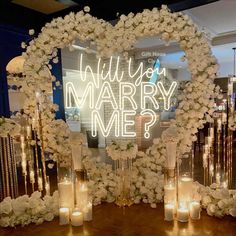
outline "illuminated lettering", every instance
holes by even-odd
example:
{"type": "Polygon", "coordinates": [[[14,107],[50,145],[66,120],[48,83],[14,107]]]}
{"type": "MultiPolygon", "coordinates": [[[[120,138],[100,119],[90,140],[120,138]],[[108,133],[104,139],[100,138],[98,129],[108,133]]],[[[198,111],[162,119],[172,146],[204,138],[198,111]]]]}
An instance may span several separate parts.
{"type": "Polygon", "coordinates": [[[159,105],[156,99],[155,98],[155,97],[157,93],[157,89],[156,85],[153,84],[148,82],[142,82],[141,85],[141,109],[145,109],[146,100],[150,100],[153,104],[155,109],[159,109],[159,105]],[[149,92],[148,90],[149,87],[149,92]]]}
{"type": "Polygon", "coordinates": [[[150,121],[146,122],[144,125],[144,131],[145,129],[144,136],[147,139],[151,138],[150,137],[150,128],[156,123],[157,119],[157,117],[154,111],[149,109],[146,109],[140,112],[142,113],[139,113],[143,116],[146,115],[150,116],[151,120],[150,118],[150,121]]]}
{"type": "Polygon", "coordinates": [[[128,127],[136,125],[135,124],[134,119],[130,120],[132,119],[128,120],[129,115],[130,116],[134,116],[136,115],[136,111],[128,110],[126,111],[122,111],[122,116],[121,114],[122,119],[121,126],[122,126],[121,129],[121,133],[122,137],[136,137],[136,133],[132,131],[128,131],[128,127]]]}
{"type": "Polygon", "coordinates": [[[86,83],[85,89],[84,89],[82,94],[77,94],[73,82],[67,82],[65,86],[65,92],[66,96],[65,103],[65,108],[71,108],[76,107],[80,108],[88,104],[89,113],[92,122],[91,126],[92,132],[92,136],[95,137],[98,130],[106,138],[114,128],[115,137],[136,137],[136,133],[132,131],[135,125],[134,117],[139,110],[141,115],[151,117],[144,125],[144,136],[146,139],[150,138],[150,128],[154,125],[157,120],[157,116],[154,111],[150,109],[146,109],[146,103],[151,102],[155,110],[159,110],[159,105],[156,96],[161,94],[164,104],[164,110],[169,110],[170,106],[171,98],[177,86],[177,82],[172,82],[168,89],[164,87],[163,82],[157,82],[159,74],[166,76],[166,68],[160,68],[160,61],[152,68],[145,69],[142,61],[136,70],[132,71],[132,59],[130,58],[128,62],[128,70],[126,74],[132,81],[130,82],[122,81],[124,76],[124,71],[120,69],[121,60],[119,56],[115,58],[111,56],[107,63],[103,63],[100,57],[97,62],[97,67],[94,72],[90,65],[83,65],[83,54],[80,54],[80,60],[79,69],[81,83],[86,83]],[[108,103],[112,108],[111,115],[106,123],[101,116],[101,110],[104,103],[108,103]],[[150,78],[149,82],[143,81],[143,78],[150,78]],[[115,82],[116,82],[115,87],[110,84],[115,82]],[[95,94],[97,94],[97,99],[95,102],[95,94]],[[140,96],[136,96],[138,92],[140,92],[140,96]],[[140,90],[136,90],[138,86],[140,90]],[[139,102],[136,100],[140,98],[139,102]],[[139,103],[141,107],[139,109],[139,103]]]}
{"type": "Polygon", "coordinates": [[[114,109],[118,109],[118,106],[112,90],[110,85],[107,81],[103,83],[98,99],[96,104],[95,108],[99,110],[100,108],[101,110],[101,105],[104,103],[111,103],[111,104],[113,108],[114,109]]]}
{"type": "Polygon", "coordinates": [[[66,85],[66,102],[65,107],[68,108],[78,107],[79,108],[83,107],[83,106],[85,102],[87,97],[89,96],[89,108],[92,109],[94,108],[94,85],[90,82],[87,84],[84,92],[82,96],[81,97],[81,101],[79,101],[79,98],[77,94],[74,86],[72,82],[67,82],[66,85]],[[72,100],[73,97],[74,103],[76,105],[73,105],[72,100]]]}
{"type": "Polygon", "coordinates": [[[165,110],[169,110],[170,108],[170,99],[173,94],[174,91],[177,86],[177,82],[173,81],[175,82],[172,82],[170,87],[168,91],[168,93],[165,89],[163,85],[163,83],[159,82],[158,81],[157,85],[163,97],[164,101],[164,108],[165,110]]]}
{"type": "Polygon", "coordinates": [[[104,137],[107,137],[109,134],[111,130],[113,124],[114,124],[115,132],[115,136],[118,137],[119,137],[119,124],[120,126],[119,117],[119,111],[115,110],[114,110],[106,128],[105,127],[98,110],[93,110],[92,113],[92,122],[91,126],[92,136],[95,137],[96,137],[98,125],[99,127],[101,132],[104,137]]]}
{"type": "Polygon", "coordinates": [[[136,93],[136,88],[134,84],[126,82],[121,82],[119,85],[119,103],[120,109],[124,109],[125,107],[125,100],[129,101],[129,103],[133,106],[131,107],[135,110],[137,109],[137,105],[135,99],[134,101],[134,96],[136,93]]]}

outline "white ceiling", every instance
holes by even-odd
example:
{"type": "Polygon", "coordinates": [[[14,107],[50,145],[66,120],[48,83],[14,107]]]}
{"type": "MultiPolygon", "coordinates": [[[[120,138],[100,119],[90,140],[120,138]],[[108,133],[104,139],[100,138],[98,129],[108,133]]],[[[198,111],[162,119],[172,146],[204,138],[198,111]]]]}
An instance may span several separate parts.
{"type": "MultiPolygon", "coordinates": [[[[199,29],[207,33],[213,45],[212,48],[213,53],[216,57],[220,65],[228,63],[233,68],[233,52],[232,48],[236,46],[236,0],[221,0],[216,2],[191,9],[183,12],[186,14],[188,14],[199,27],[199,29]]],[[[149,38],[145,38],[138,41],[136,48],[139,52],[143,50],[160,50],[160,48],[164,51],[168,49],[160,39],[156,37],[149,38]]],[[[165,61],[171,67],[186,67],[186,64],[179,61],[181,53],[180,53],[178,48],[173,49],[177,51],[172,53],[167,53],[166,57],[163,57],[163,62],[165,61]]]]}
{"type": "Polygon", "coordinates": [[[192,17],[193,20],[199,25],[203,27],[205,27],[211,32],[214,34],[213,36],[224,34],[236,31],[236,13],[235,15],[236,7],[236,1],[234,0],[221,0],[216,2],[198,7],[185,11],[185,13],[192,17]]]}

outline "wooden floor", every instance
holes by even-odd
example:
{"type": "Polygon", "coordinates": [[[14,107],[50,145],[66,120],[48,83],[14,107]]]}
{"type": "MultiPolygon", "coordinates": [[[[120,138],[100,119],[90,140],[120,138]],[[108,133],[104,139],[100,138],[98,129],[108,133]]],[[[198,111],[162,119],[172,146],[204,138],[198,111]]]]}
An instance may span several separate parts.
{"type": "Polygon", "coordinates": [[[197,221],[191,221],[188,223],[168,222],[163,220],[163,204],[159,204],[157,208],[153,209],[147,204],[134,205],[129,208],[120,208],[113,204],[103,204],[98,206],[94,207],[93,216],[93,221],[85,223],[84,226],[79,227],[63,226],[59,226],[57,218],[51,222],[46,222],[41,225],[32,225],[25,227],[18,227],[14,229],[7,228],[7,229],[0,228],[0,235],[3,236],[49,236],[69,236],[73,235],[84,236],[154,236],[176,236],[174,235],[183,236],[236,236],[236,219],[232,217],[228,216],[222,219],[208,216],[203,209],[201,219],[197,221]]]}

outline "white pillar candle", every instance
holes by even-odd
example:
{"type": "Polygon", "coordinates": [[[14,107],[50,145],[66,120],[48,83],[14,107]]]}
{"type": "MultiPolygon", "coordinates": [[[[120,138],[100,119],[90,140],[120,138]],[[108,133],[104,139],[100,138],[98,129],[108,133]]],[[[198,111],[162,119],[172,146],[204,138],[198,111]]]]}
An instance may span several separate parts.
{"type": "Polygon", "coordinates": [[[177,143],[175,142],[171,142],[171,141],[166,143],[166,168],[173,169],[175,168],[176,160],[176,149],[177,143]]]}
{"type": "Polygon", "coordinates": [[[208,165],[208,156],[205,152],[203,155],[203,166],[205,169],[208,165]]]}
{"type": "Polygon", "coordinates": [[[32,129],[34,130],[36,127],[36,119],[34,118],[32,118],[32,129]]]}
{"type": "Polygon", "coordinates": [[[24,152],[24,150],[26,146],[26,144],[25,143],[21,143],[21,148],[24,152]]]}
{"type": "Polygon", "coordinates": [[[190,204],[190,215],[191,219],[198,220],[196,219],[200,219],[200,213],[201,209],[200,204],[198,201],[192,201],[190,204]]]}
{"type": "Polygon", "coordinates": [[[69,208],[60,208],[59,211],[59,224],[61,225],[65,225],[69,224],[69,220],[70,220],[69,216],[69,212],[70,212],[69,208]]]}
{"type": "Polygon", "coordinates": [[[26,153],[22,152],[22,156],[21,154],[22,160],[21,161],[22,171],[23,175],[27,175],[27,166],[26,153]]]}
{"type": "Polygon", "coordinates": [[[50,183],[48,181],[45,185],[46,195],[49,195],[50,197],[50,183]]]}
{"type": "Polygon", "coordinates": [[[83,213],[84,221],[91,221],[92,219],[92,204],[90,201],[87,205],[87,206],[84,207],[83,213]]]}
{"type": "Polygon", "coordinates": [[[186,208],[179,208],[177,211],[177,220],[180,222],[188,222],[189,214],[189,210],[186,208]]]}
{"type": "Polygon", "coordinates": [[[227,189],[228,186],[227,181],[223,181],[222,186],[223,188],[227,189]]]}
{"type": "Polygon", "coordinates": [[[222,113],[222,123],[226,123],[227,121],[227,114],[226,113],[222,113]]]}
{"type": "Polygon", "coordinates": [[[27,175],[27,162],[24,160],[23,159],[21,164],[22,166],[22,171],[23,175],[27,175]]]}
{"type": "Polygon", "coordinates": [[[26,130],[27,138],[30,139],[32,134],[31,127],[32,126],[26,126],[26,130]]]}
{"type": "Polygon", "coordinates": [[[174,204],[168,203],[169,204],[165,204],[164,207],[164,217],[166,218],[163,218],[167,221],[173,221],[174,219],[174,208],[175,210],[174,204]]]}
{"type": "Polygon", "coordinates": [[[217,119],[217,130],[220,131],[221,131],[221,127],[222,123],[221,124],[221,119],[217,119]]]}
{"type": "Polygon", "coordinates": [[[83,213],[79,211],[76,211],[72,213],[71,218],[71,225],[74,226],[79,226],[83,225],[83,213]]]}
{"type": "Polygon", "coordinates": [[[210,137],[213,138],[214,138],[214,128],[212,127],[210,127],[210,137]]]}
{"type": "Polygon", "coordinates": [[[24,152],[22,152],[22,161],[26,161],[26,153],[24,152]]]}
{"type": "Polygon", "coordinates": [[[30,170],[30,181],[32,184],[35,183],[35,175],[34,170],[30,170]]]}
{"type": "MultiPolygon", "coordinates": [[[[209,146],[210,145],[206,144],[204,146],[204,152],[207,153],[209,152],[209,146]]],[[[207,140],[208,142],[208,139],[207,140]]]]}
{"type": "Polygon", "coordinates": [[[38,90],[35,94],[36,98],[36,102],[39,103],[40,103],[40,100],[41,94],[38,90]]]}
{"type": "Polygon", "coordinates": [[[76,188],[76,205],[81,211],[86,205],[87,207],[88,201],[88,191],[87,184],[85,183],[79,183],[81,182],[77,183],[76,188]]]}
{"type": "Polygon", "coordinates": [[[24,143],[25,140],[24,135],[21,135],[20,138],[21,143],[24,143]]]}
{"type": "Polygon", "coordinates": [[[211,146],[212,142],[213,142],[213,138],[210,136],[208,136],[207,139],[209,145],[211,146]]]}
{"type": "Polygon", "coordinates": [[[212,175],[213,177],[214,173],[214,165],[212,164],[210,164],[209,169],[210,175],[212,175]]]}
{"type": "Polygon", "coordinates": [[[172,184],[168,184],[164,186],[164,197],[166,202],[175,202],[176,198],[176,189],[174,185],[172,184]]]}
{"type": "Polygon", "coordinates": [[[220,185],[220,181],[221,177],[220,178],[220,173],[217,172],[216,175],[216,184],[220,185]]]}
{"type": "Polygon", "coordinates": [[[43,190],[43,182],[42,177],[38,177],[38,190],[41,191],[43,190]]]}
{"type": "Polygon", "coordinates": [[[179,198],[180,202],[184,202],[186,203],[190,201],[191,199],[192,190],[193,184],[193,179],[187,176],[182,176],[181,178],[180,176],[179,187],[179,192],[178,190],[179,198]]]}
{"type": "Polygon", "coordinates": [[[66,207],[72,209],[74,206],[74,198],[73,183],[70,181],[66,180],[62,182],[61,181],[58,185],[59,197],[59,203],[60,207],[66,207]]]}

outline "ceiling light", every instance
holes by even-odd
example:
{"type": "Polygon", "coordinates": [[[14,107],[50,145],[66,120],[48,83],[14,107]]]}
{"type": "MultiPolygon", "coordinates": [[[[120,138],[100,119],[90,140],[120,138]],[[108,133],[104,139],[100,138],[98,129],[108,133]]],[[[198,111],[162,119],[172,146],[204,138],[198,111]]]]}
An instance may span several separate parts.
{"type": "Polygon", "coordinates": [[[70,7],[75,6],[77,6],[79,4],[71,0],[55,0],[58,2],[70,7]]]}

